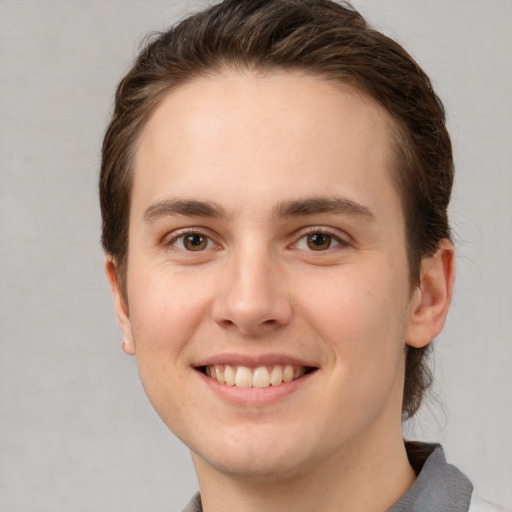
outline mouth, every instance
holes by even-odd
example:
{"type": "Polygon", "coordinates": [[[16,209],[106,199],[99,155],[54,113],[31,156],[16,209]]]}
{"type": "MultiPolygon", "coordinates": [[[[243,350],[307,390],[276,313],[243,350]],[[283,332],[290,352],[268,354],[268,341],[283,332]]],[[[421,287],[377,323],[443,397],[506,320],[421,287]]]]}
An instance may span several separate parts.
{"type": "Polygon", "coordinates": [[[217,364],[197,367],[196,369],[211,379],[221,384],[229,386],[248,388],[264,388],[275,387],[298,379],[317,370],[315,367],[287,365],[271,365],[252,367],[239,365],[217,364]]]}

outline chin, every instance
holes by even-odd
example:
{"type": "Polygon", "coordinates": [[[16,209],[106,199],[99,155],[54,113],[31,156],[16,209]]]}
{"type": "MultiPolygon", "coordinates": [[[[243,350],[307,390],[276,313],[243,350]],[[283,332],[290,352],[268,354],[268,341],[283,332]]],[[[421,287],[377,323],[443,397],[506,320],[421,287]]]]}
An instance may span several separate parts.
{"type": "Polygon", "coordinates": [[[245,458],[247,457],[234,456],[212,457],[202,460],[216,471],[232,479],[254,482],[264,482],[281,481],[289,479],[302,473],[302,468],[308,465],[303,461],[290,460],[288,457],[280,458],[276,457],[274,453],[270,455],[260,453],[257,457],[245,458]]]}
{"type": "Polygon", "coordinates": [[[245,436],[227,434],[222,442],[209,444],[205,449],[192,450],[195,464],[197,458],[218,472],[231,478],[248,481],[259,482],[266,482],[289,479],[302,473],[310,466],[307,444],[305,439],[292,439],[290,435],[283,439],[283,429],[278,429],[278,432],[266,432],[267,436],[261,433],[247,432],[245,436]]]}

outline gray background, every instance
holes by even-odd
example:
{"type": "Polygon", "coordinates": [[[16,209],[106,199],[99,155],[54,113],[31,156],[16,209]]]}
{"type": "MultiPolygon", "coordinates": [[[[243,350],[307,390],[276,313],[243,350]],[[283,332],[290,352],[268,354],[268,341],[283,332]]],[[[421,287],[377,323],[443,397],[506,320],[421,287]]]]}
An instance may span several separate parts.
{"type": "MultiPolygon", "coordinates": [[[[0,512],[24,511],[178,511],[197,487],[189,456],[158,419],[142,393],[133,359],[124,356],[102,267],[96,187],[100,145],[116,82],[128,68],[142,35],[178,20],[186,10],[200,6],[201,1],[141,0],[0,0],[0,512]]],[[[458,172],[451,211],[458,251],[458,276],[453,307],[443,335],[436,341],[436,397],[408,428],[409,436],[443,441],[449,460],[468,473],[482,494],[512,510],[512,261],[512,58],[512,2],[508,0],[354,0],[354,4],[378,27],[403,43],[430,74],[447,108],[458,172]]]]}

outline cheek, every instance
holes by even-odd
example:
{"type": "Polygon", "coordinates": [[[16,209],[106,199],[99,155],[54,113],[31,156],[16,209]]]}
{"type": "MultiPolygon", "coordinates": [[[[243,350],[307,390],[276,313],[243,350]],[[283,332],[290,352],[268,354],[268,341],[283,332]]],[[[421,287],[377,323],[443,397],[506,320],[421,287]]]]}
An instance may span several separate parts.
{"type": "Polygon", "coordinates": [[[346,372],[358,376],[364,375],[372,381],[372,375],[388,371],[393,372],[402,359],[405,337],[407,293],[407,280],[399,273],[382,271],[383,266],[377,266],[375,270],[365,266],[358,267],[354,266],[346,271],[340,269],[339,275],[326,277],[320,284],[317,279],[315,286],[309,286],[309,293],[303,295],[303,299],[300,304],[303,316],[333,353],[333,362],[346,372]]]}
{"type": "Polygon", "coordinates": [[[188,411],[200,405],[195,403],[197,398],[186,385],[190,370],[188,357],[190,340],[196,335],[202,324],[208,308],[208,291],[183,276],[164,267],[151,269],[147,266],[129,276],[128,294],[129,298],[131,327],[135,343],[137,365],[142,384],[151,403],[164,422],[175,432],[181,432],[186,428],[188,411]]]}
{"type": "Polygon", "coordinates": [[[167,268],[163,267],[159,269],[150,269],[132,276],[128,289],[130,309],[130,319],[138,353],[150,351],[161,354],[166,353],[167,357],[176,356],[191,338],[206,315],[209,305],[209,292],[207,288],[207,284],[185,276],[179,272],[172,272],[167,268]]]}

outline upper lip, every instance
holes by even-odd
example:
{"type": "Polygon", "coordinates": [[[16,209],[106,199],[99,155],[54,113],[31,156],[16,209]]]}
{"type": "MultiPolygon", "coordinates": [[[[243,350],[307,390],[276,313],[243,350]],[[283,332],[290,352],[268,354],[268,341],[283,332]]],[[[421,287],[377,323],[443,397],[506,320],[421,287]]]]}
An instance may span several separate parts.
{"type": "Polygon", "coordinates": [[[318,367],[318,365],[306,360],[292,356],[283,354],[274,354],[270,353],[254,356],[250,356],[245,354],[229,353],[221,353],[206,357],[195,362],[192,366],[197,367],[226,364],[232,366],[240,366],[253,367],[279,365],[289,365],[299,367],[318,367]]]}

